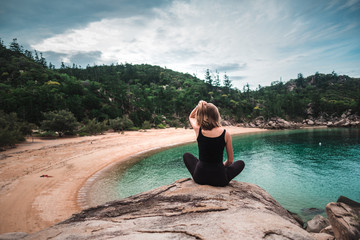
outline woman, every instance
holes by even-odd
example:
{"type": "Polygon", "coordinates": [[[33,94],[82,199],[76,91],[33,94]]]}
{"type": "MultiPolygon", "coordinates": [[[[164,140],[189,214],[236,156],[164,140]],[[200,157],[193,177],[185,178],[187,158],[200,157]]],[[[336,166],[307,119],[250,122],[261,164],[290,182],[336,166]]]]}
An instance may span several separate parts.
{"type": "Polygon", "coordinates": [[[198,159],[190,153],[185,153],[183,156],[184,163],[191,174],[195,182],[199,184],[205,184],[215,186],[225,186],[244,169],[245,163],[241,160],[233,163],[233,152],[231,135],[220,125],[220,115],[218,109],[214,104],[203,101],[199,101],[198,105],[194,108],[190,114],[189,119],[191,125],[195,131],[197,138],[199,153],[199,159],[198,159]],[[223,153],[226,146],[227,159],[223,164],[223,153]]]}

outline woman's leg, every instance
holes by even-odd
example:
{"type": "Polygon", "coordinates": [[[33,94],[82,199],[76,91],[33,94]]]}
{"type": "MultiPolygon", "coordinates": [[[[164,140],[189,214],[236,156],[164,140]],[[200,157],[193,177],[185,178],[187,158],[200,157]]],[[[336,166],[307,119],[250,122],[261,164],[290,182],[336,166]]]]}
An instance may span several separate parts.
{"type": "Polygon", "coordinates": [[[227,177],[229,182],[239,174],[240,174],[243,169],[244,169],[245,165],[244,161],[241,160],[233,162],[229,167],[226,167],[226,171],[227,177]]]}
{"type": "Polygon", "coordinates": [[[190,153],[186,153],[183,155],[183,159],[186,166],[188,170],[192,176],[193,178],[194,176],[194,174],[196,166],[199,160],[193,155],[190,153]]]}

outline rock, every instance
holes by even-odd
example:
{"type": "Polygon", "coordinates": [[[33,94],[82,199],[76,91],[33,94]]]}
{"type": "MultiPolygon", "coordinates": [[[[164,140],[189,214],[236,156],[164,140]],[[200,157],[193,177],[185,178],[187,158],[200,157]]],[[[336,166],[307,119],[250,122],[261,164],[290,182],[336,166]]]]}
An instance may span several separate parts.
{"type": "Polygon", "coordinates": [[[324,233],[313,233],[311,234],[315,240],[335,240],[334,236],[324,233]]]}
{"type": "Polygon", "coordinates": [[[314,121],[313,121],[309,119],[306,120],[306,121],[308,125],[314,125],[314,121]]]}
{"type": "Polygon", "coordinates": [[[304,222],[300,216],[300,215],[297,214],[290,211],[288,211],[292,216],[299,224],[299,225],[303,227],[304,226],[304,222]]]}
{"type": "Polygon", "coordinates": [[[314,208],[303,208],[302,210],[301,208],[301,213],[304,215],[308,216],[309,215],[315,215],[320,214],[326,211],[324,209],[314,208]]]}
{"type": "Polygon", "coordinates": [[[359,207],[352,207],[345,203],[341,202],[335,203],[333,202],[326,205],[326,212],[333,230],[336,240],[349,240],[360,239],[360,223],[359,219],[360,209],[359,207]]]}
{"type": "Polygon", "coordinates": [[[28,234],[23,232],[12,232],[10,233],[0,234],[0,240],[16,240],[26,238],[24,237],[28,236],[28,234]]]}
{"type": "Polygon", "coordinates": [[[222,120],[221,123],[222,126],[232,126],[233,125],[230,121],[224,120],[222,120]]]}
{"type": "Polygon", "coordinates": [[[310,233],[306,232],[286,210],[263,189],[253,184],[242,182],[232,181],[227,187],[214,187],[196,184],[190,179],[181,179],[172,184],[160,187],[150,191],[82,211],[63,222],[34,234],[29,235],[24,239],[48,239],[52,238],[59,239],[128,239],[313,239],[310,233]]]}
{"type": "Polygon", "coordinates": [[[326,125],[328,126],[326,127],[332,127],[333,125],[333,123],[329,121],[329,123],[328,121],[326,125]]]}
{"type": "Polygon", "coordinates": [[[342,126],[346,123],[346,119],[342,119],[334,123],[335,126],[340,127],[342,126]]]}
{"type": "Polygon", "coordinates": [[[337,201],[338,203],[341,202],[346,204],[351,207],[356,208],[360,208],[360,203],[352,200],[344,196],[340,196],[337,201]]]}
{"type": "Polygon", "coordinates": [[[324,233],[334,236],[334,231],[333,233],[332,226],[330,225],[326,227],[320,231],[320,233],[324,233]]]}
{"type": "Polygon", "coordinates": [[[306,230],[309,232],[318,233],[320,233],[321,230],[330,225],[330,224],[329,220],[320,215],[316,215],[313,219],[307,222],[307,226],[306,230]]]}

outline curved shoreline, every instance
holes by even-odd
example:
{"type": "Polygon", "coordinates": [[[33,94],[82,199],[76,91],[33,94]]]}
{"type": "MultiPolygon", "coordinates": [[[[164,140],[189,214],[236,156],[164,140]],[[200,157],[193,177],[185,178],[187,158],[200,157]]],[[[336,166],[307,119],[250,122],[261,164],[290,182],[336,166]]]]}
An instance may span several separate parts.
{"type": "MultiPolygon", "coordinates": [[[[136,154],[143,153],[153,149],[160,149],[164,146],[178,145],[195,141],[195,136],[193,130],[168,128],[169,129],[153,129],[142,132],[108,133],[104,135],[74,138],[68,138],[52,140],[43,140],[35,139],[34,143],[30,139],[16,148],[0,153],[0,222],[0,233],[13,232],[24,232],[33,233],[67,219],[73,214],[80,211],[81,207],[78,201],[78,195],[82,194],[81,189],[89,179],[103,169],[125,161],[136,154]],[[45,174],[51,177],[39,177],[45,174]]],[[[267,131],[263,129],[235,127],[226,127],[232,135],[236,135],[248,133],[267,131]]]]}
{"type": "Polygon", "coordinates": [[[156,147],[142,151],[126,159],[118,161],[119,162],[114,162],[105,167],[94,174],[87,179],[78,192],[77,197],[78,204],[81,208],[82,210],[90,207],[94,207],[89,202],[89,191],[90,193],[92,187],[98,180],[100,178],[107,174],[108,171],[119,165],[122,165],[129,162],[133,162],[135,164],[145,158],[164,150],[177,147],[188,144],[190,144],[195,141],[190,141],[188,142],[171,144],[161,147],[156,147]]]}

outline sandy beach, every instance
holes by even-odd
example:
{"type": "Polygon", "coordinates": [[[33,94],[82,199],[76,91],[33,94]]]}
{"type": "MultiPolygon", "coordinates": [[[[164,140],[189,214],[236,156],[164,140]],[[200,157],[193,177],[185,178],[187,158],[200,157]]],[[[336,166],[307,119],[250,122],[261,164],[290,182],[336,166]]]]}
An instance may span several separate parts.
{"type": "MultiPolygon", "coordinates": [[[[73,214],[82,210],[78,202],[79,191],[89,178],[99,171],[116,162],[126,161],[135,154],[161,147],[168,147],[173,145],[187,143],[195,141],[195,132],[190,129],[181,129],[170,128],[166,129],[154,129],[143,131],[130,131],[123,134],[115,133],[107,133],[103,135],[72,138],[63,138],[51,140],[29,139],[15,148],[0,153],[0,233],[13,232],[22,232],[33,233],[69,218],[73,214]],[[49,177],[39,177],[45,174],[49,177]]],[[[225,127],[233,135],[255,132],[266,131],[262,129],[234,127],[225,127]]]]}

